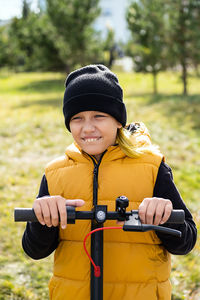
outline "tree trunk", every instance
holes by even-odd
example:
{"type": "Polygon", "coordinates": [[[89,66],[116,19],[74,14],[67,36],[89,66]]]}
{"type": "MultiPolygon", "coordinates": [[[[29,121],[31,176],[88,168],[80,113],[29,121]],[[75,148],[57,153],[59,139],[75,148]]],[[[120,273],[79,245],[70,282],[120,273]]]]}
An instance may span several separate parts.
{"type": "Polygon", "coordinates": [[[198,63],[195,63],[194,66],[195,72],[197,77],[200,77],[199,67],[198,63]]]}
{"type": "Polygon", "coordinates": [[[182,73],[183,91],[183,95],[187,95],[187,58],[189,55],[186,45],[187,39],[186,31],[187,32],[186,22],[186,18],[184,10],[184,1],[181,1],[179,12],[179,22],[180,30],[178,39],[179,41],[179,50],[180,60],[182,68],[182,73]]]}
{"type": "Polygon", "coordinates": [[[108,68],[111,69],[113,64],[114,58],[114,47],[112,47],[109,51],[110,57],[109,55],[108,68]]]}
{"type": "Polygon", "coordinates": [[[71,72],[71,68],[69,64],[66,63],[65,66],[65,71],[67,75],[71,72]]]}
{"type": "Polygon", "coordinates": [[[153,92],[155,96],[157,93],[157,72],[155,71],[153,71],[152,75],[153,73],[153,92]]]}
{"type": "Polygon", "coordinates": [[[185,59],[183,59],[182,64],[182,73],[183,89],[183,95],[187,95],[188,94],[187,91],[187,67],[185,59]]]}

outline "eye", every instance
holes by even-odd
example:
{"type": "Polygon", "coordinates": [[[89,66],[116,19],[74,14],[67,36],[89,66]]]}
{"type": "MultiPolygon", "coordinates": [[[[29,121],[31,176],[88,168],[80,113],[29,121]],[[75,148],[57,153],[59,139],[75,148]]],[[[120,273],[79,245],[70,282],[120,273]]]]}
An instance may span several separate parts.
{"type": "Polygon", "coordinates": [[[97,114],[96,113],[95,118],[102,118],[107,117],[105,115],[101,114],[97,114]]]}
{"type": "Polygon", "coordinates": [[[75,117],[72,117],[71,121],[76,120],[81,120],[81,117],[77,117],[79,116],[75,117]]]}

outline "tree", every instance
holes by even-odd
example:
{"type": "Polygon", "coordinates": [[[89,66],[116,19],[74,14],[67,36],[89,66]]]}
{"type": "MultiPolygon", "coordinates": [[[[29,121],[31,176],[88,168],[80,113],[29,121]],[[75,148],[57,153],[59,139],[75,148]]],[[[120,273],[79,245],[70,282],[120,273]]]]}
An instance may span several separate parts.
{"type": "Polygon", "coordinates": [[[68,73],[74,68],[89,63],[103,62],[103,54],[102,49],[103,45],[99,37],[92,27],[93,22],[100,12],[98,5],[98,0],[47,0],[43,10],[39,13],[32,12],[30,6],[32,0],[23,0],[22,17],[13,19],[10,24],[9,35],[10,42],[14,40],[19,51],[17,53],[18,62],[26,71],[38,69],[49,70],[67,70],[68,73]]]}
{"type": "Polygon", "coordinates": [[[20,65],[25,66],[25,64],[28,71],[31,65],[33,65],[33,61],[32,59],[34,51],[35,45],[35,26],[37,19],[37,15],[32,12],[30,8],[30,2],[25,0],[23,2],[22,13],[22,17],[20,18],[16,18],[18,17],[13,18],[9,26],[9,32],[10,42],[14,40],[16,45],[19,50],[18,52],[19,58],[18,56],[18,61],[20,65]]]}
{"type": "Polygon", "coordinates": [[[92,25],[94,21],[100,13],[100,9],[98,8],[98,4],[99,0],[47,0],[47,13],[50,21],[52,25],[52,32],[55,44],[55,46],[58,51],[59,58],[62,60],[66,67],[67,72],[70,72],[72,68],[89,63],[94,62],[98,62],[101,58],[101,49],[99,49],[98,36],[96,35],[92,25]]]}
{"type": "Polygon", "coordinates": [[[172,63],[181,65],[182,70],[183,92],[185,96],[188,92],[187,84],[188,74],[188,68],[193,65],[198,65],[200,61],[200,5],[200,1],[188,0],[169,0],[167,9],[169,18],[169,46],[171,53],[172,63]]]}
{"type": "Polygon", "coordinates": [[[29,15],[31,12],[30,5],[30,1],[26,0],[23,0],[22,14],[22,18],[25,19],[27,19],[29,15]]]}
{"type": "Polygon", "coordinates": [[[0,27],[0,68],[3,67],[8,67],[15,68],[17,64],[18,66],[19,60],[19,55],[20,49],[19,49],[15,39],[11,39],[9,32],[9,25],[5,25],[0,27]]]}
{"type": "Polygon", "coordinates": [[[53,38],[54,30],[53,32],[52,26],[49,22],[49,20],[45,14],[34,13],[30,8],[30,3],[24,0],[22,11],[22,18],[13,18],[9,27],[9,36],[11,45],[14,41],[18,51],[16,51],[15,57],[17,57],[17,63],[22,68],[27,71],[39,69],[42,70],[54,70],[63,69],[63,61],[59,58],[58,51],[55,46],[55,42],[53,38]]]}
{"type": "Polygon", "coordinates": [[[153,77],[153,86],[154,94],[158,93],[157,92],[157,75],[160,71],[165,69],[167,66],[166,61],[167,52],[165,40],[166,40],[165,31],[165,14],[164,5],[163,1],[157,0],[134,0],[130,5],[127,11],[127,17],[128,26],[130,30],[132,35],[132,39],[129,43],[128,51],[133,57],[136,72],[148,72],[152,73],[153,77]]]}
{"type": "Polygon", "coordinates": [[[3,67],[7,65],[9,61],[8,44],[8,36],[4,27],[2,25],[0,28],[0,67],[3,67]]]}
{"type": "Polygon", "coordinates": [[[115,36],[114,32],[112,28],[108,28],[107,30],[107,34],[104,41],[103,42],[104,60],[104,64],[108,66],[108,68],[112,68],[113,64],[115,59],[120,56],[120,50],[121,50],[118,45],[115,41],[115,36]]]}

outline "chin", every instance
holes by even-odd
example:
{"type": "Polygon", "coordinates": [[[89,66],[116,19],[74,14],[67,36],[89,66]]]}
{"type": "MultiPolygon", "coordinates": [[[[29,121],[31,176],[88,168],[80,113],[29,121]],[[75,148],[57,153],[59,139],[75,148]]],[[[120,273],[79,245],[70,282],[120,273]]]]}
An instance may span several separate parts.
{"type": "Polygon", "coordinates": [[[98,151],[94,149],[88,148],[87,149],[85,148],[86,149],[82,148],[87,154],[95,156],[95,155],[99,155],[105,151],[105,149],[101,150],[103,151],[99,150],[101,151],[98,150],[98,151]]]}

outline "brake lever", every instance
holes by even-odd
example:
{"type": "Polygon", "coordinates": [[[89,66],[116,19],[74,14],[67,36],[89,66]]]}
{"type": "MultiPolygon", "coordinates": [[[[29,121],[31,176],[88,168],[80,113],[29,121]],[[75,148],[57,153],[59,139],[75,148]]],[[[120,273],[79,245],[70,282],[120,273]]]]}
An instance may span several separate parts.
{"type": "Polygon", "coordinates": [[[180,231],[173,229],[165,227],[155,225],[143,224],[141,223],[138,212],[132,210],[128,220],[126,220],[123,226],[123,230],[126,231],[144,232],[152,230],[155,230],[159,232],[163,232],[163,233],[172,235],[180,238],[182,235],[182,233],[180,231]]]}

